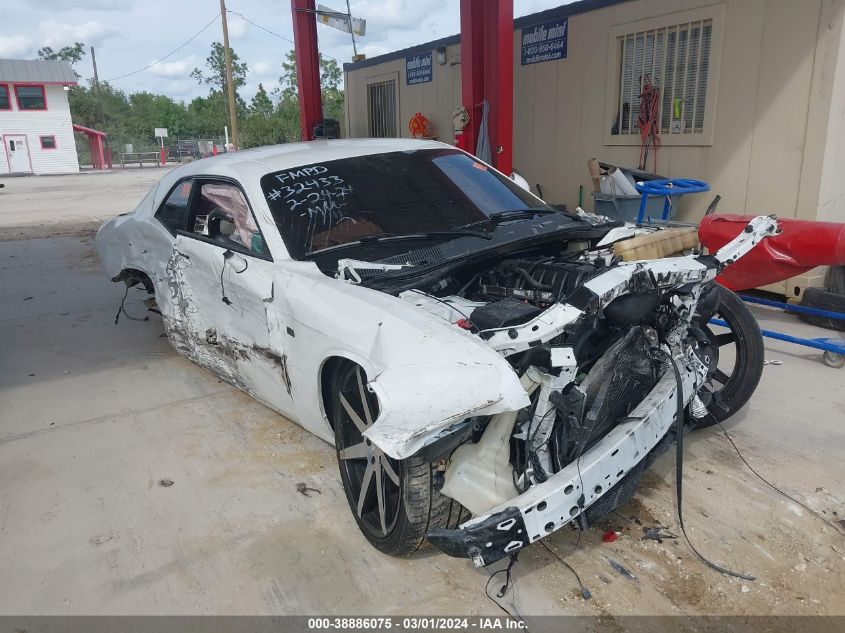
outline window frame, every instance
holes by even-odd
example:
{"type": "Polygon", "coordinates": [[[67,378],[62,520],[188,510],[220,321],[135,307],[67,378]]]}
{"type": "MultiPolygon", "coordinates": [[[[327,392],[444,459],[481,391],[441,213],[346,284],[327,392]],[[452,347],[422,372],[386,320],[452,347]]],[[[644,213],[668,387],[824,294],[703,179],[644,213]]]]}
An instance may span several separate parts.
{"type": "Polygon", "coordinates": [[[41,150],[48,151],[52,151],[58,149],[58,146],[56,136],[52,134],[48,135],[39,135],[39,139],[41,146],[41,150]],[[53,138],[53,147],[45,147],[44,142],[44,138],[53,138]]]}
{"type": "Polygon", "coordinates": [[[5,88],[7,97],[8,107],[4,108],[0,108],[0,111],[13,111],[12,102],[12,94],[11,85],[8,83],[0,82],[0,87],[5,88]]]}
{"type": "MultiPolygon", "coordinates": [[[[678,27],[697,22],[712,21],[710,52],[704,109],[703,131],[683,134],[660,133],[659,137],[661,146],[713,146],[718,95],[719,78],[721,66],[722,44],[725,27],[725,3],[670,13],[663,15],[615,25],[610,28],[608,35],[607,75],[603,137],[604,146],[641,146],[642,140],[639,134],[610,134],[619,107],[619,88],[621,81],[622,66],[619,54],[618,38],[659,29],[678,27]]],[[[663,88],[661,84],[661,99],[663,88]]]]}
{"type": "MultiPolygon", "coordinates": [[[[176,188],[186,182],[192,182],[194,179],[193,175],[181,178],[170,188],[162,199],[160,203],[156,208],[153,214],[153,219],[159,223],[168,233],[175,237],[177,229],[173,229],[159,218],[158,215],[176,188]]],[[[186,204],[186,210],[190,207],[191,197],[193,194],[193,188],[186,204]]]]}
{"type": "Polygon", "coordinates": [[[228,177],[209,175],[195,175],[182,178],[171,187],[158,206],[154,214],[154,219],[175,237],[180,235],[213,245],[225,250],[229,250],[242,255],[264,260],[270,262],[274,261],[268,244],[253,207],[244,189],[238,181],[228,177]],[[266,254],[255,253],[249,249],[234,242],[224,245],[214,239],[191,232],[187,229],[195,215],[193,209],[197,201],[202,184],[211,182],[235,186],[242,194],[265,246],[266,254]],[[188,181],[192,182],[192,189],[188,199],[185,227],[173,230],[157,217],[159,212],[175,189],[183,183],[188,181]]]}
{"type": "Polygon", "coordinates": [[[34,112],[45,111],[49,110],[46,95],[45,84],[25,83],[16,83],[14,86],[15,97],[17,104],[17,110],[23,112],[34,112]],[[22,108],[18,89],[23,87],[30,88],[35,87],[39,88],[42,94],[43,106],[42,108],[22,108]]]}
{"type": "Polygon", "coordinates": [[[400,105],[400,83],[399,72],[389,72],[371,76],[365,78],[364,103],[366,115],[366,122],[367,136],[371,138],[402,138],[402,129],[400,121],[401,106],[400,105]],[[393,81],[393,126],[394,136],[390,136],[376,137],[372,136],[371,123],[370,102],[370,90],[372,86],[389,83],[393,81]]]}

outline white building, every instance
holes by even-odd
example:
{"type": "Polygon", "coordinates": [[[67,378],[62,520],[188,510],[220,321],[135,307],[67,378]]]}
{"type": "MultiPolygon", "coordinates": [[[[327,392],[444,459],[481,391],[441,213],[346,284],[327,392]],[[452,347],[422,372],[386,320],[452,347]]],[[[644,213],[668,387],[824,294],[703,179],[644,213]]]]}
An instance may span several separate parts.
{"type": "Polygon", "coordinates": [[[4,150],[0,155],[0,173],[48,174],[78,172],[79,167],[68,101],[68,88],[78,82],[76,76],[69,63],[60,61],[0,59],[0,129],[4,150]]]}

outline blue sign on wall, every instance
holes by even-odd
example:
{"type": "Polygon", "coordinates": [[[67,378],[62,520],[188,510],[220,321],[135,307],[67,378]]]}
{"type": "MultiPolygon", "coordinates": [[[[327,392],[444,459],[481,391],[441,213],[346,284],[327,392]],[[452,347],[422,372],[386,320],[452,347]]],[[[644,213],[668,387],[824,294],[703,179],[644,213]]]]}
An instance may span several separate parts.
{"type": "Polygon", "coordinates": [[[432,81],[432,52],[430,52],[406,57],[406,81],[407,85],[413,85],[432,81]]]}
{"type": "Polygon", "coordinates": [[[545,23],[521,29],[521,64],[525,65],[567,58],[568,18],[564,18],[560,20],[545,23]]]}

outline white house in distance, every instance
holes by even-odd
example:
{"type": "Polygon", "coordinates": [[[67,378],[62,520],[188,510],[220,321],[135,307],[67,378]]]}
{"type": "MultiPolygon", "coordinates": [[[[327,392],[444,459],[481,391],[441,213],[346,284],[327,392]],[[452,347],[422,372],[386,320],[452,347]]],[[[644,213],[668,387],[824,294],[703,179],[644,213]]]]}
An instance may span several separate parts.
{"type": "Polygon", "coordinates": [[[0,129],[4,150],[0,155],[0,174],[49,174],[78,172],[79,168],[67,92],[68,88],[78,82],[76,76],[68,62],[49,60],[18,60],[0,59],[0,129]]]}

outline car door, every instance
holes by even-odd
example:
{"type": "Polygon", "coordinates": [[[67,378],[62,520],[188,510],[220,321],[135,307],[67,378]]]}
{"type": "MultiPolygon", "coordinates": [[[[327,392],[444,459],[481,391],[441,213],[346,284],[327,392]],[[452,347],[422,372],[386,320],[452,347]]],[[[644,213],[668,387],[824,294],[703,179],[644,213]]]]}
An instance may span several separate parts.
{"type": "Polygon", "coordinates": [[[293,414],[293,400],[283,344],[284,327],[278,311],[273,305],[276,284],[272,258],[243,191],[234,181],[213,178],[197,178],[193,180],[185,226],[176,230],[172,254],[167,270],[175,312],[174,327],[184,353],[222,378],[253,395],[275,410],[289,416],[293,414]]]}

